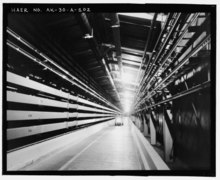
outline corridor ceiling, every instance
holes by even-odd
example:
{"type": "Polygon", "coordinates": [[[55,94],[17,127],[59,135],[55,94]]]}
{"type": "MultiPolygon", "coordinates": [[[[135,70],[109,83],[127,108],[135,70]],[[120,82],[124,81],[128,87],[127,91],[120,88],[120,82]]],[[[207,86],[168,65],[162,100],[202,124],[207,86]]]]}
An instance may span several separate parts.
{"type": "MultiPolygon", "coordinates": [[[[155,89],[162,87],[164,82],[170,83],[166,79],[161,81],[169,72],[171,77],[177,73],[175,65],[182,65],[177,63],[181,54],[193,40],[190,40],[195,33],[193,27],[188,31],[188,26],[193,26],[197,23],[197,27],[201,26],[206,18],[202,13],[187,14],[181,13],[119,13],[89,13],[67,14],[30,14],[27,16],[20,14],[14,15],[9,13],[10,24],[11,30],[15,29],[19,36],[24,37],[33,45],[65,69],[86,83],[92,86],[112,103],[122,110],[122,112],[127,112],[136,108],[141,108],[150,90],[150,96],[156,92],[155,89]],[[174,69],[175,73],[170,73],[174,69]],[[156,84],[162,81],[162,83],[156,84]]],[[[193,67],[196,63],[196,61],[189,66],[193,67]]],[[[148,98],[148,103],[154,100],[148,98]]],[[[180,72],[184,73],[183,68],[180,72]]],[[[165,87],[164,92],[167,92],[165,87]]],[[[202,26],[207,27],[207,25],[202,26]]]]}

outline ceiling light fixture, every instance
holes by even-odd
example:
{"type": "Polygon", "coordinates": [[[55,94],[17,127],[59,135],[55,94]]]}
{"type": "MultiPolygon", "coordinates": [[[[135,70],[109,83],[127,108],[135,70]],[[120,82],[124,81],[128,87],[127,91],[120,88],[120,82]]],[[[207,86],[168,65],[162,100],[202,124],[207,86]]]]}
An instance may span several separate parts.
{"type": "MultiPolygon", "coordinates": [[[[117,14],[127,16],[134,17],[144,19],[152,20],[154,15],[154,13],[119,13],[117,14]]],[[[167,16],[163,14],[159,14],[157,17],[157,21],[165,22],[167,16]]]]}

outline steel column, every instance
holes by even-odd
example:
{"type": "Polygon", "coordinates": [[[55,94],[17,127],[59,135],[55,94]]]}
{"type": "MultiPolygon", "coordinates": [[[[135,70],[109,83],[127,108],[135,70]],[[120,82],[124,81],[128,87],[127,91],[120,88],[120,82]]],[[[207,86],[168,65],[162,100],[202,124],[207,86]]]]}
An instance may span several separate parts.
{"type": "MultiPolygon", "coordinates": [[[[144,136],[148,136],[149,132],[148,131],[148,125],[146,120],[146,116],[147,115],[143,114],[144,126],[144,133],[143,131],[144,135],[144,136]]],[[[143,113],[145,113],[144,111],[143,113]]]]}
{"type": "Polygon", "coordinates": [[[150,116],[150,136],[151,144],[154,145],[156,144],[156,128],[152,118],[152,116],[150,116]]]}
{"type": "MultiPolygon", "coordinates": [[[[163,135],[164,149],[165,161],[168,162],[172,162],[173,160],[172,156],[173,157],[172,151],[173,147],[173,139],[170,131],[166,120],[165,121],[164,113],[163,116],[160,118],[162,118],[163,126],[163,135]]],[[[165,108],[164,111],[166,111],[165,108]]]]}

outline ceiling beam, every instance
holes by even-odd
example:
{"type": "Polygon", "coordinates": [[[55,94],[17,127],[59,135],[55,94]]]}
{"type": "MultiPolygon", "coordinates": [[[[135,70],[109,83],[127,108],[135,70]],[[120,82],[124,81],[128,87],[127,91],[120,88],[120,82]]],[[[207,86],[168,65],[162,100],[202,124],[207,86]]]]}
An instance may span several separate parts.
{"type": "MultiPolygon", "coordinates": [[[[143,56],[144,51],[139,50],[137,49],[129,48],[121,46],[121,50],[126,52],[134,54],[139,56],[143,56]]],[[[112,44],[102,43],[102,46],[110,47],[114,49],[115,49],[115,46],[112,44]]]]}

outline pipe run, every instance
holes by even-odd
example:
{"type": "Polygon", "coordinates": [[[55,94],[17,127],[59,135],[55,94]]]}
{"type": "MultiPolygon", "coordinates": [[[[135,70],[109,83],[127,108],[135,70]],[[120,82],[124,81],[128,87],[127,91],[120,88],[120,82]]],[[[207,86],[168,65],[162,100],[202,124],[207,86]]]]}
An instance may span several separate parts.
{"type": "MultiPolygon", "coordinates": [[[[171,49],[166,56],[162,61],[153,74],[153,75],[150,76],[148,82],[150,83],[153,78],[162,67],[167,61],[168,59],[176,48],[181,40],[182,40],[188,31],[188,29],[197,18],[199,14],[200,13],[196,13],[191,19],[191,20],[187,25],[182,33],[179,37],[176,42],[172,47],[171,49]]],[[[146,86],[143,91],[144,93],[146,90],[146,86]]]]}
{"type": "MultiPolygon", "coordinates": [[[[169,14],[166,19],[166,21],[162,29],[155,45],[154,46],[151,56],[146,65],[146,68],[144,69],[148,69],[149,64],[152,60],[152,58],[156,52],[156,50],[159,45],[159,43],[161,39],[163,34],[164,34],[167,27],[170,21],[173,14],[169,14]]],[[[144,82],[145,82],[144,80],[145,76],[144,74],[141,78],[140,83],[140,85],[138,90],[136,94],[138,95],[141,89],[144,82]]]]}
{"type": "Polygon", "coordinates": [[[210,87],[211,81],[207,81],[199,85],[193,87],[189,89],[177,94],[172,96],[172,97],[165,99],[155,104],[151,105],[147,107],[145,107],[137,111],[138,112],[151,108],[156,107],[154,106],[159,106],[159,105],[167,103],[174,100],[182,97],[196,92],[206,88],[210,87]]]}
{"type": "Polygon", "coordinates": [[[145,63],[146,59],[146,55],[149,44],[149,43],[153,29],[154,28],[158,13],[155,13],[153,18],[152,21],[151,25],[147,38],[145,46],[144,53],[142,59],[141,64],[138,70],[138,74],[136,78],[136,82],[138,81],[142,67],[145,63]]]}
{"type": "MultiPolygon", "coordinates": [[[[15,50],[16,50],[22,54],[35,62],[39,64],[45,68],[51,71],[59,76],[64,79],[68,81],[72,84],[77,86],[86,92],[90,94],[98,99],[102,101],[106,104],[110,105],[110,103],[106,100],[103,98],[99,96],[101,95],[95,94],[93,93],[91,88],[87,86],[85,87],[84,87],[81,85],[76,83],[76,79],[74,78],[71,79],[67,76],[62,73],[59,72],[50,66],[48,65],[44,62],[43,62],[39,59],[35,57],[31,54],[26,51],[15,44],[8,40],[7,43],[8,46],[15,50]]],[[[112,108],[114,108],[113,106],[112,108]]]]}
{"type": "Polygon", "coordinates": [[[167,44],[168,44],[169,41],[168,40],[170,39],[171,35],[174,31],[176,27],[178,24],[181,14],[182,13],[178,13],[176,16],[175,20],[166,37],[164,41],[163,42],[162,47],[160,47],[159,51],[156,56],[153,62],[152,63],[152,64],[149,69],[147,74],[144,79],[144,81],[147,80],[147,79],[151,72],[153,67],[159,58],[167,44]]]}
{"type": "Polygon", "coordinates": [[[157,86],[152,89],[154,90],[152,90],[148,93],[147,97],[143,98],[142,99],[137,105],[136,103],[136,106],[139,105],[147,99],[150,99],[148,98],[152,97],[152,93],[155,91],[167,80],[175,73],[184,65],[185,65],[187,61],[188,63],[188,59],[198,52],[200,50],[208,43],[211,41],[211,36],[209,35],[207,35],[201,42],[186,55],[183,59],[172,71],[169,75],[168,75],[156,85],[157,86]]]}
{"type": "MultiPolygon", "coordinates": [[[[16,39],[23,44],[32,50],[43,58],[47,61],[51,63],[53,65],[60,70],[60,71],[65,73],[66,74],[61,76],[66,79],[68,76],[75,81],[79,83],[75,85],[79,86],[78,87],[84,90],[90,94],[101,100],[115,109],[119,110],[107,100],[100,95],[100,94],[95,91],[90,87],[83,82],[81,80],[74,76],[66,70],[56,63],[51,59],[41,52],[31,44],[25,40],[20,36],[13,31],[11,29],[7,28],[7,33],[14,37],[16,39]]],[[[30,58],[33,56],[28,55],[28,53],[23,50],[15,45],[15,44],[13,45],[17,47],[16,49],[19,49],[21,53],[27,56],[31,59],[35,59],[36,61],[36,58],[30,58]]],[[[13,46],[9,44],[11,43],[9,42],[8,41],[8,45],[13,48],[13,46]]],[[[38,64],[44,64],[39,61],[41,60],[37,61],[41,63],[38,64]]],[[[57,73],[54,69],[53,72],[57,73]]],[[[53,68],[49,68],[47,69],[51,69],[53,68]]],[[[13,44],[12,42],[11,44],[13,44]]],[[[59,73],[58,74],[59,76],[59,73]]]]}
{"type": "Polygon", "coordinates": [[[154,61],[152,58],[153,57],[152,55],[150,61],[148,61],[148,66],[150,62],[152,59],[153,60],[151,67],[150,65],[148,70],[147,73],[143,79],[143,82],[146,82],[147,81],[150,74],[151,73],[154,66],[158,60],[161,54],[169,41],[168,41],[171,36],[172,33],[174,32],[175,28],[178,24],[179,18],[180,20],[181,13],[177,13],[173,15],[176,16],[176,17],[173,24],[168,33],[166,36],[165,40],[163,42],[162,47],[160,47],[159,51],[157,53],[155,59],[154,57],[154,61]]]}

